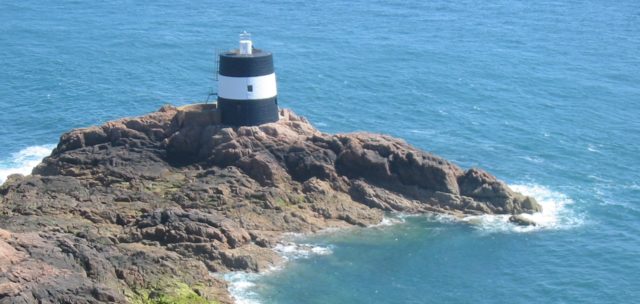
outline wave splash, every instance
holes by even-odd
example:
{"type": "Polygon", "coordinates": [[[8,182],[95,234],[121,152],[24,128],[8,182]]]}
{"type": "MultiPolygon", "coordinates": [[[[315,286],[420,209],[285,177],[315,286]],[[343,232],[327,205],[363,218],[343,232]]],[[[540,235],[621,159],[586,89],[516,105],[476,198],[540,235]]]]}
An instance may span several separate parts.
{"type": "Polygon", "coordinates": [[[275,246],[274,249],[277,252],[286,260],[293,260],[303,258],[309,258],[315,255],[328,255],[334,253],[330,247],[326,247],[310,244],[300,244],[292,242],[288,242],[286,243],[280,243],[275,246]]]}
{"type": "Polygon", "coordinates": [[[491,215],[469,216],[463,218],[463,221],[471,224],[478,229],[485,232],[527,232],[541,230],[560,230],[573,228],[579,226],[583,223],[583,219],[572,210],[569,206],[575,202],[565,194],[554,191],[544,186],[533,184],[518,184],[514,185],[509,185],[512,190],[519,192],[525,195],[534,197],[543,207],[543,211],[538,213],[524,215],[538,224],[535,226],[519,226],[509,222],[510,215],[491,215]]]}
{"type": "Polygon", "coordinates": [[[382,228],[390,226],[392,226],[405,223],[407,217],[416,216],[416,215],[409,214],[398,212],[393,212],[395,213],[391,213],[385,214],[385,215],[380,223],[368,226],[370,228],[382,228]]]}
{"type": "MultiPolygon", "coordinates": [[[[283,267],[272,267],[269,271],[261,273],[233,272],[225,274],[223,277],[229,284],[228,290],[237,304],[257,304],[261,303],[260,299],[255,290],[260,287],[255,283],[261,276],[273,271],[281,270],[283,267]]],[[[274,250],[283,257],[285,261],[289,261],[299,259],[304,259],[319,255],[328,255],[333,253],[332,248],[313,244],[288,242],[281,242],[274,247],[274,250]]],[[[291,235],[295,237],[297,235],[291,235]]]]}
{"type": "Polygon", "coordinates": [[[31,146],[23,149],[18,152],[12,154],[8,159],[0,160],[0,184],[4,183],[9,175],[18,173],[20,174],[27,175],[31,173],[32,169],[40,163],[44,157],[49,156],[55,145],[39,145],[37,146],[31,146]]]}
{"type": "Polygon", "coordinates": [[[238,304],[257,304],[261,303],[259,300],[258,294],[254,291],[256,286],[255,282],[261,274],[254,273],[240,272],[231,272],[224,275],[223,278],[229,283],[228,290],[234,300],[238,304]]]}

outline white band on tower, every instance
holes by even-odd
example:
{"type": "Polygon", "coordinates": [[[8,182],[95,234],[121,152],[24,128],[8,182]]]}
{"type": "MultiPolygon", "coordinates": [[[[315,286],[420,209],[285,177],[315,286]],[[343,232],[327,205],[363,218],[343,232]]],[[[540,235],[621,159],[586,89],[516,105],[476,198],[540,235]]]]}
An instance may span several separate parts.
{"type": "Polygon", "coordinates": [[[218,77],[218,96],[222,98],[238,100],[253,100],[271,98],[277,96],[276,77],[274,73],[268,75],[251,77],[232,77],[220,75],[218,77]]]}

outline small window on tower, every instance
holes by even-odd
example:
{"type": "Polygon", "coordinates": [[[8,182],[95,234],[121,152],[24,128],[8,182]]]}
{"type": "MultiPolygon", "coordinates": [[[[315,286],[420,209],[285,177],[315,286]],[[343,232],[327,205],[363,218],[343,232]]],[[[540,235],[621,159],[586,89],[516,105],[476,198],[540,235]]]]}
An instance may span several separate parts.
{"type": "Polygon", "coordinates": [[[252,85],[248,85],[247,87],[247,91],[249,92],[253,92],[253,86],[252,85]]]}

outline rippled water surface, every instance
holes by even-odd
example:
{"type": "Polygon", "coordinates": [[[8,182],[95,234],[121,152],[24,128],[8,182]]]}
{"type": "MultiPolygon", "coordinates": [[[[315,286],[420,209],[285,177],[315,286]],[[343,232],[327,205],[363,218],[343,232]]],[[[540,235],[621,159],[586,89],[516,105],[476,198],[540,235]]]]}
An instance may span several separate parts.
{"type": "Polygon", "coordinates": [[[193,3],[188,1],[0,1],[0,182],[13,172],[26,172],[51,149],[65,130],[152,111],[167,103],[180,105],[204,100],[213,87],[214,51],[235,46],[238,31],[252,31],[256,46],[274,51],[281,104],[307,117],[325,132],[373,131],[396,135],[419,147],[447,158],[464,167],[481,166],[544,203],[545,213],[536,215],[543,224],[539,229],[515,229],[499,217],[468,218],[461,222],[440,218],[389,218],[398,224],[326,234],[298,240],[310,246],[286,251],[307,250],[306,254],[294,254],[285,268],[260,277],[237,274],[231,278],[234,293],[240,301],[266,303],[508,303],[635,303],[640,296],[640,44],[640,2],[634,1],[404,1],[281,1],[277,3],[222,1],[193,3]]]}

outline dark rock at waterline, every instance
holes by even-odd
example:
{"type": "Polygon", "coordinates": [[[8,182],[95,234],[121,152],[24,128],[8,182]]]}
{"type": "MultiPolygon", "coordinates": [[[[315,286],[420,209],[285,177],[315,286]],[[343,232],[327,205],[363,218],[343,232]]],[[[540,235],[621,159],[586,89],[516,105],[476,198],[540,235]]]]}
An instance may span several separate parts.
{"type": "Polygon", "coordinates": [[[56,149],[35,168],[31,176],[13,175],[0,188],[0,293],[0,303],[74,302],[79,303],[129,302],[170,291],[177,286],[198,286],[185,294],[195,294],[205,300],[231,301],[226,291],[226,283],[208,274],[236,270],[260,271],[280,261],[272,249],[284,232],[311,232],[330,227],[366,226],[380,222],[384,211],[400,211],[412,213],[435,212],[457,215],[530,213],[540,211],[541,207],[534,199],[517,193],[488,173],[476,168],[465,171],[444,159],[417,149],[398,139],[383,135],[364,133],[330,135],[318,131],[305,119],[282,109],[279,122],[251,127],[227,127],[220,125],[216,105],[194,105],[181,108],[166,106],[149,115],[109,122],[102,126],[74,130],[63,135],[56,149]]]}
{"type": "Polygon", "coordinates": [[[515,224],[522,226],[537,226],[537,223],[533,220],[523,215],[519,214],[520,215],[513,215],[509,217],[509,221],[515,224]]]}

